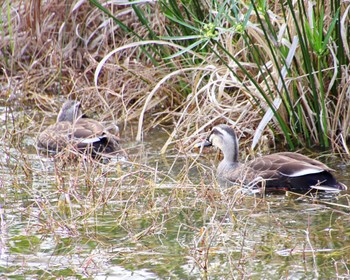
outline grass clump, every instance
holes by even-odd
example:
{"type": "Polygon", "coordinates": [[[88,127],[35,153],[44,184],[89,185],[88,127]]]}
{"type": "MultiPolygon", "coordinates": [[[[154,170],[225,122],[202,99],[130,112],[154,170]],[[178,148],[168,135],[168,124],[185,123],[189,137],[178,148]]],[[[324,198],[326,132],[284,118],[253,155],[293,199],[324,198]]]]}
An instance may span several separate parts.
{"type": "Polygon", "coordinates": [[[180,278],[248,278],[260,275],[288,277],[305,273],[309,278],[330,277],[336,273],[348,277],[347,252],[344,248],[347,235],[348,195],[341,196],[338,202],[320,202],[313,198],[257,197],[244,195],[238,187],[221,191],[215,183],[215,172],[190,151],[192,144],[213,125],[223,122],[236,126],[238,133],[252,149],[270,148],[272,144],[288,144],[291,150],[301,146],[321,146],[348,156],[347,140],[350,111],[348,99],[349,91],[349,8],[346,2],[294,1],[277,2],[259,1],[178,1],[173,0],[125,2],[107,1],[5,1],[1,5],[0,36],[1,66],[0,85],[1,102],[0,113],[2,121],[0,150],[4,156],[0,162],[4,177],[0,179],[1,207],[1,230],[14,241],[9,243],[4,236],[0,243],[9,247],[11,261],[0,265],[9,277],[12,269],[25,270],[29,277],[49,274],[90,278],[120,266],[131,271],[147,269],[159,278],[172,276],[180,278]],[[94,118],[123,125],[121,146],[131,154],[130,161],[124,165],[103,164],[78,157],[76,161],[65,165],[58,160],[39,156],[34,148],[36,134],[55,119],[58,109],[66,98],[79,99],[88,115],[95,114],[94,118]],[[34,261],[22,265],[24,254],[30,254],[34,261]],[[51,264],[42,263],[42,256],[50,258],[51,264]]]}
{"type": "Polygon", "coordinates": [[[237,125],[249,135],[252,149],[259,144],[266,134],[274,135],[273,139],[286,141],[290,148],[316,145],[348,154],[346,141],[348,130],[346,126],[349,108],[344,100],[346,94],[349,58],[347,36],[349,32],[346,4],[339,1],[328,3],[297,1],[278,2],[272,6],[267,1],[245,2],[216,1],[209,3],[165,0],[155,3],[140,1],[136,3],[110,3],[95,0],[87,2],[55,2],[24,5],[19,2],[5,2],[2,7],[3,20],[1,26],[3,40],[1,47],[5,58],[1,64],[5,72],[2,84],[7,84],[5,96],[11,100],[21,98],[25,100],[32,99],[40,106],[53,102],[49,94],[56,94],[84,100],[89,107],[95,104],[108,113],[105,117],[121,119],[126,123],[138,118],[139,126],[136,137],[139,141],[149,122],[144,123],[145,115],[153,114],[152,126],[159,124],[177,123],[167,143],[172,143],[175,137],[187,137],[198,133],[215,122],[227,122],[237,125]],[[22,18],[16,17],[15,7],[22,18]],[[13,79],[20,76],[26,79],[13,79]]]}
{"type": "MultiPolygon", "coordinates": [[[[143,123],[143,117],[150,100],[161,93],[159,88],[175,77],[182,80],[184,76],[189,83],[175,82],[182,94],[181,102],[176,103],[174,111],[159,112],[164,116],[163,121],[172,116],[177,120],[176,130],[171,134],[170,143],[175,135],[184,134],[188,136],[187,132],[196,133],[217,120],[240,124],[252,136],[252,149],[261,141],[263,132],[267,130],[279,139],[283,138],[292,150],[299,145],[308,146],[317,145],[347,154],[346,136],[348,132],[344,125],[347,121],[348,106],[342,101],[344,81],[342,78],[347,76],[348,51],[346,37],[348,33],[348,24],[344,20],[348,12],[340,2],[324,5],[301,1],[295,2],[287,1],[285,6],[280,3],[270,7],[265,1],[247,4],[238,2],[233,5],[229,2],[214,2],[203,5],[197,1],[192,1],[190,5],[180,1],[162,1],[160,6],[164,16],[157,19],[166,22],[164,30],[147,34],[138,33],[137,42],[119,49],[149,46],[160,47],[153,57],[164,63],[169,72],[153,89],[146,100],[141,116],[137,138],[140,139],[143,123]]],[[[150,20],[145,21],[145,17],[136,12],[136,17],[145,29],[150,30],[150,20]]],[[[145,4],[138,9],[149,9],[151,5],[145,4]]],[[[110,55],[114,55],[120,51],[116,49],[110,55]]]]}

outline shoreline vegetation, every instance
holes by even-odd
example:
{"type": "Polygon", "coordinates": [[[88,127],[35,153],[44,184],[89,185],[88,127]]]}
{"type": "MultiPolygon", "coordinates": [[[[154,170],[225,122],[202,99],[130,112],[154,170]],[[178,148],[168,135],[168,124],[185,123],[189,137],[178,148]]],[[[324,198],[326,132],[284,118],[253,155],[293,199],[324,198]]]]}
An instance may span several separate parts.
{"type": "Polygon", "coordinates": [[[273,6],[266,1],[246,2],[205,2],[197,0],[191,2],[171,0],[155,2],[145,1],[112,3],[92,1],[5,1],[2,5],[1,33],[1,100],[33,105],[47,112],[56,112],[61,104],[57,104],[58,99],[69,98],[81,100],[85,107],[101,114],[101,119],[113,119],[125,124],[131,121],[138,121],[136,140],[140,140],[143,132],[157,125],[167,125],[172,132],[160,152],[165,153],[168,145],[182,139],[191,139],[216,124],[222,122],[237,126],[247,138],[251,150],[261,145],[285,145],[291,150],[302,147],[319,147],[332,150],[347,159],[349,155],[347,143],[350,119],[349,90],[349,6],[347,2],[296,1],[276,2],[273,6]]]}
{"type": "Polygon", "coordinates": [[[7,278],[64,279],[118,278],[127,275],[144,279],[310,279],[349,278],[349,194],[345,191],[336,197],[300,196],[289,193],[285,195],[250,195],[240,186],[224,189],[220,188],[215,178],[215,163],[192,150],[214,125],[225,123],[234,127],[242,147],[242,162],[254,154],[268,154],[272,149],[287,150],[310,149],[305,153],[330,165],[339,179],[350,187],[348,161],[350,156],[347,142],[349,133],[350,103],[349,1],[238,1],[168,0],[154,1],[40,0],[20,1],[3,0],[0,5],[0,119],[4,122],[0,129],[0,232],[0,274],[7,278]],[[118,124],[121,128],[121,146],[131,155],[129,161],[104,163],[66,153],[58,157],[43,157],[35,147],[35,136],[55,120],[59,109],[67,98],[79,100],[86,115],[104,124],[118,124]]]}

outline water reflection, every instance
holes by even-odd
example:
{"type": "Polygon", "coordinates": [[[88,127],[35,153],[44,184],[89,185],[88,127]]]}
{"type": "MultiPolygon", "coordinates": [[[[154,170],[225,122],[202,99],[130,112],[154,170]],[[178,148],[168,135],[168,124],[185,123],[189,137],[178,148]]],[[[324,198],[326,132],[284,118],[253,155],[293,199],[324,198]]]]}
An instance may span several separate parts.
{"type": "MultiPolygon", "coordinates": [[[[264,198],[242,195],[238,189],[222,190],[215,183],[213,167],[217,165],[201,158],[195,162],[196,156],[181,154],[175,149],[163,158],[157,153],[168,135],[158,128],[142,143],[136,143],[130,139],[122,144],[130,154],[131,162],[103,164],[81,160],[67,165],[39,155],[34,147],[36,130],[32,130],[33,124],[26,122],[25,112],[16,113],[16,117],[4,117],[5,110],[0,107],[0,118],[7,122],[1,127],[0,160],[1,174],[0,183],[1,244],[0,272],[6,277],[55,278],[64,277],[116,279],[135,279],[176,278],[181,279],[216,278],[297,279],[332,278],[336,273],[340,276],[348,277],[349,241],[349,197],[345,194],[339,197],[323,199],[309,197],[283,196],[270,195],[264,198]],[[24,136],[16,132],[18,127],[27,132],[24,136]]],[[[337,179],[350,186],[349,167],[333,159],[326,163],[337,170],[337,179]]],[[[131,135],[132,131],[126,131],[124,135],[131,135]]]]}

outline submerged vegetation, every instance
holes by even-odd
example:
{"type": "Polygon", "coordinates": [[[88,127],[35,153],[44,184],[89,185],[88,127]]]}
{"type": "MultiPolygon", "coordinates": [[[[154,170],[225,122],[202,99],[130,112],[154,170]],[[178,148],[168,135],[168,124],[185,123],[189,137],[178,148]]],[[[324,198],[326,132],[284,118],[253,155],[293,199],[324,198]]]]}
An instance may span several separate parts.
{"type": "MultiPolygon", "coordinates": [[[[189,279],[208,278],[287,278],[306,279],[338,277],[349,278],[348,247],[349,196],[345,194],[334,200],[321,200],[311,197],[248,197],[238,188],[222,190],[216,185],[214,172],[192,153],[193,144],[215,124],[226,123],[235,126],[249,152],[264,151],[272,146],[285,145],[291,150],[303,147],[323,148],[339,154],[345,162],[350,156],[347,144],[350,119],[350,26],[350,3],[345,1],[229,1],[175,0],[145,1],[51,0],[16,1],[4,0],[0,10],[0,117],[2,121],[0,151],[3,156],[0,161],[0,272],[9,277],[23,274],[45,278],[70,277],[87,278],[101,275],[115,277],[134,272],[144,279],[167,278],[189,279]],[[79,158],[72,162],[39,156],[35,148],[35,136],[54,120],[56,113],[66,98],[80,100],[88,115],[105,122],[117,123],[122,126],[122,145],[130,155],[130,162],[106,164],[79,158]]],[[[344,166],[341,162],[331,165],[339,169],[344,166]]]]}

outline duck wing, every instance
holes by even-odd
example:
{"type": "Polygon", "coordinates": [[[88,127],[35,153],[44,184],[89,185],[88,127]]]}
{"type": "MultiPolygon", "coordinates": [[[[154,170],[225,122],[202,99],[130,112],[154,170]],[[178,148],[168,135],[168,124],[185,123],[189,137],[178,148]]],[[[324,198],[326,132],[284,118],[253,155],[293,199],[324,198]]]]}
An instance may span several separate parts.
{"type": "Polygon", "coordinates": [[[99,141],[101,137],[104,137],[104,126],[102,125],[98,122],[92,119],[83,118],[81,119],[80,119],[72,125],[73,130],[72,131],[72,136],[77,140],[83,140],[87,139],[96,138],[94,141],[99,141]]]}
{"type": "Polygon", "coordinates": [[[57,152],[65,147],[70,138],[71,128],[71,123],[67,121],[62,121],[64,122],[59,122],[51,125],[41,132],[37,138],[37,145],[39,149],[45,150],[56,153],[57,152]]]}
{"type": "MultiPolygon", "coordinates": [[[[111,157],[115,154],[121,154],[126,157],[126,154],[122,150],[119,144],[119,137],[109,132],[102,124],[95,120],[86,118],[82,118],[77,121],[74,125],[74,131],[73,135],[77,146],[80,150],[90,149],[91,146],[93,156],[104,155],[109,154],[111,157]]],[[[118,131],[119,134],[119,128],[118,131]]]]}
{"type": "Polygon", "coordinates": [[[58,122],[48,127],[42,132],[38,135],[37,141],[38,147],[45,149],[51,152],[57,152],[65,148],[69,144],[76,145],[80,149],[84,149],[87,145],[99,142],[106,137],[104,131],[104,127],[98,122],[91,119],[87,119],[83,118],[85,119],[80,119],[73,124],[67,121],[58,122]]]}
{"type": "Polygon", "coordinates": [[[307,175],[320,173],[326,171],[328,172],[332,170],[324,164],[316,160],[314,160],[300,154],[294,153],[277,153],[257,158],[246,164],[260,176],[265,179],[277,179],[281,177],[298,177],[307,175]]]}
{"type": "Polygon", "coordinates": [[[334,191],[345,190],[347,189],[345,185],[337,181],[331,172],[332,170],[326,165],[318,161],[296,153],[289,153],[287,152],[268,155],[252,160],[246,164],[247,170],[249,170],[250,178],[259,178],[261,179],[258,185],[261,185],[263,181],[266,189],[270,191],[289,190],[295,192],[304,193],[311,190],[311,189],[325,191],[334,191]]]}
{"type": "Polygon", "coordinates": [[[334,171],[334,170],[330,168],[325,164],[315,159],[313,159],[301,154],[293,152],[282,152],[274,154],[277,155],[289,158],[295,160],[299,162],[305,162],[316,167],[318,167],[324,170],[330,171],[334,171]]]}

